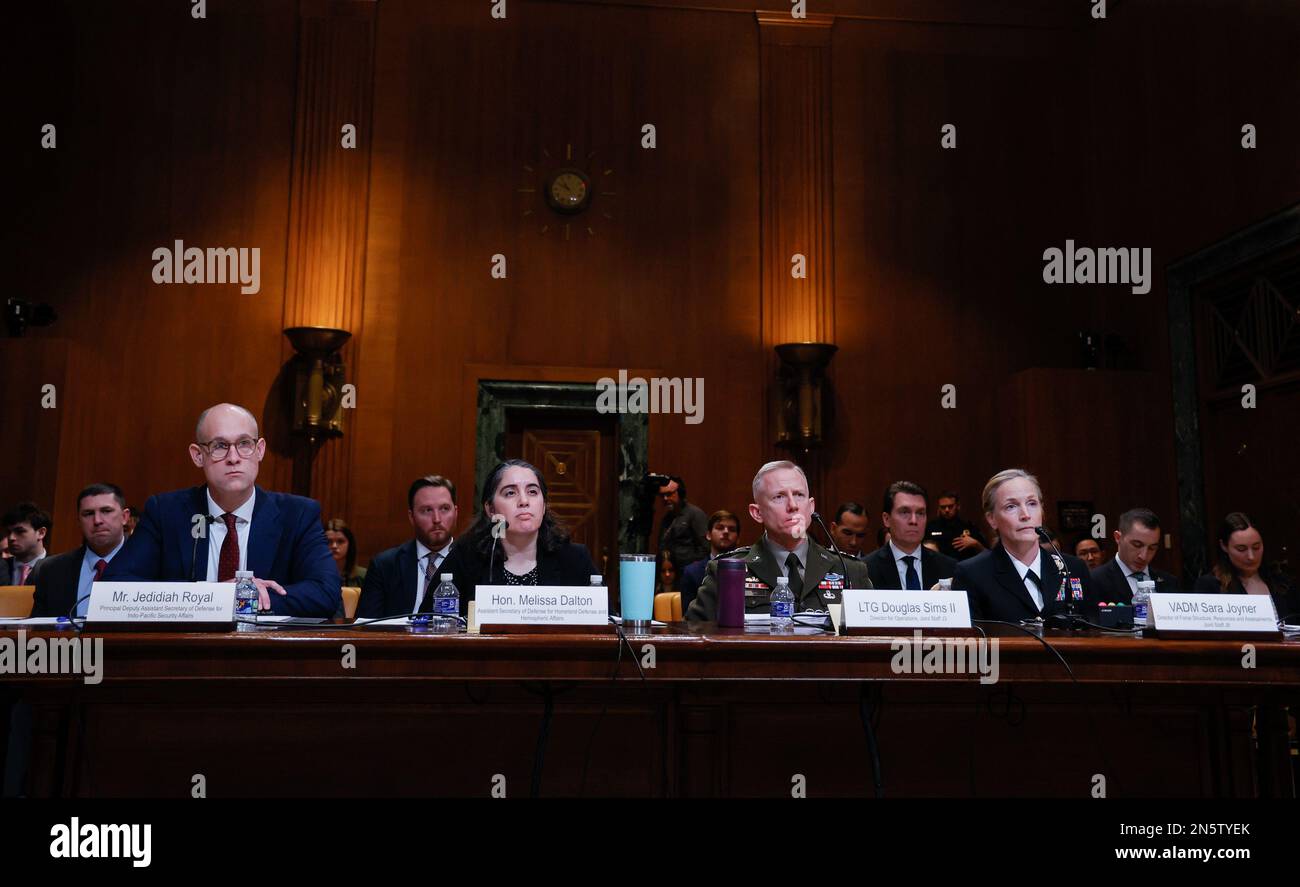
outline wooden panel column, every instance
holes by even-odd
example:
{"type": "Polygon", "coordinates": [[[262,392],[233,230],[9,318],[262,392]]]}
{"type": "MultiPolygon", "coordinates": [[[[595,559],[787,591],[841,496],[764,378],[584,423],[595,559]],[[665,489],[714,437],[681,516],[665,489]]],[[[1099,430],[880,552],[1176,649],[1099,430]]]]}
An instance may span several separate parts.
{"type": "MultiPolygon", "coordinates": [[[[374,50],[377,4],[371,0],[303,0],[300,7],[297,87],[283,327],[322,326],[349,330],[353,337],[341,352],[348,370],[348,382],[355,384],[359,359],[369,187],[374,50]],[[344,146],[344,126],[355,127],[355,147],[344,146]]],[[[325,517],[344,516],[348,513],[348,476],[353,430],[350,410],[345,412],[344,438],[327,440],[312,454],[304,438],[294,436],[293,478],[276,478],[281,488],[291,483],[295,492],[320,499],[325,517]]],[[[286,338],[281,345],[286,362],[294,353],[286,338]]]]}
{"type": "MultiPolygon", "coordinates": [[[[757,12],[760,40],[760,156],[761,306],[763,346],[769,360],[768,386],[774,385],[778,363],[772,346],[790,342],[835,343],[831,99],[831,37],[834,15],[812,14],[797,20],[786,10],[757,12]],[[805,277],[793,277],[793,256],[802,254],[805,277]]],[[[804,466],[815,496],[825,486],[821,460],[814,455],[804,466]]],[[[770,420],[766,432],[772,435],[770,420]]]]}

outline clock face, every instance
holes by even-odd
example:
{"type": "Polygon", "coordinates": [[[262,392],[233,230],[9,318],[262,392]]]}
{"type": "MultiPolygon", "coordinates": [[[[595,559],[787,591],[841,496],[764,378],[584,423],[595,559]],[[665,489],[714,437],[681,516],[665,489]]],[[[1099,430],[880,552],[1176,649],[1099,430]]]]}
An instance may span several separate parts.
{"type": "Polygon", "coordinates": [[[590,182],[585,174],[579,170],[570,168],[559,170],[551,176],[545,187],[545,193],[548,204],[557,212],[566,213],[576,213],[584,210],[590,201],[591,193],[590,182]]]}

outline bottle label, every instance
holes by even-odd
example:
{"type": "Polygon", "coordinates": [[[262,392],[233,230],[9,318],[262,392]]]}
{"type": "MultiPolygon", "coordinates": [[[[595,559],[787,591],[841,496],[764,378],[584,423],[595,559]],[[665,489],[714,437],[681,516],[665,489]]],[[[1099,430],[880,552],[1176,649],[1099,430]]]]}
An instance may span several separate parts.
{"type": "Polygon", "coordinates": [[[238,616],[256,616],[258,605],[258,599],[256,595],[248,596],[237,595],[235,603],[235,614],[238,616]]]}
{"type": "Polygon", "coordinates": [[[772,600],[770,607],[770,617],[786,619],[793,617],[793,601],[784,601],[772,600]]]}
{"type": "Polygon", "coordinates": [[[1148,612],[1148,603],[1144,601],[1134,601],[1133,605],[1134,613],[1134,624],[1138,626],[1146,625],[1148,612]]]}
{"type": "Polygon", "coordinates": [[[455,616],[459,615],[459,602],[458,597],[436,597],[434,603],[434,611],[436,615],[443,616],[455,616]]]}

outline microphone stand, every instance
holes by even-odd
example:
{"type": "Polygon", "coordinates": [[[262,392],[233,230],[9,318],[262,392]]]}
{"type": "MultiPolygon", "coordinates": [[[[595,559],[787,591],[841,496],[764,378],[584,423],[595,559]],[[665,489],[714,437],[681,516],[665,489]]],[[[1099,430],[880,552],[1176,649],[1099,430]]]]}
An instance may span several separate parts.
{"type": "Polygon", "coordinates": [[[1064,596],[1066,607],[1066,614],[1056,614],[1052,619],[1063,619],[1066,623],[1065,627],[1070,630],[1074,630],[1083,621],[1076,610],[1072,587],[1070,585],[1071,574],[1064,558],[1056,544],[1042,526],[1035,528],[1037,535],[1050,546],[1050,556],[1061,575],[1061,588],[1064,588],[1064,596]]]}

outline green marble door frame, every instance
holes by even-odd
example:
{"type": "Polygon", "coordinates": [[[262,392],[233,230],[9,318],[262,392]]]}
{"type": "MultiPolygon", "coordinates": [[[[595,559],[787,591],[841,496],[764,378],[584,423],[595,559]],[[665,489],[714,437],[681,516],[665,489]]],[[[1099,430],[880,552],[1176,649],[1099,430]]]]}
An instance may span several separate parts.
{"type": "MultiPolygon", "coordinates": [[[[475,514],[482,499],[480,487],[490,470],[505,457],[507,411],[512,408],[596,413],[598,386],[593,383],[519,381],[482,379],[478,381],[475,463],[475,514]]],[[[635,539],[629,538],[637,487],[648,466],[648,413],[624,413],[617,416],[618,482],[618,552],[645,552],[648,540],[643,536],[635,539]]]]}

